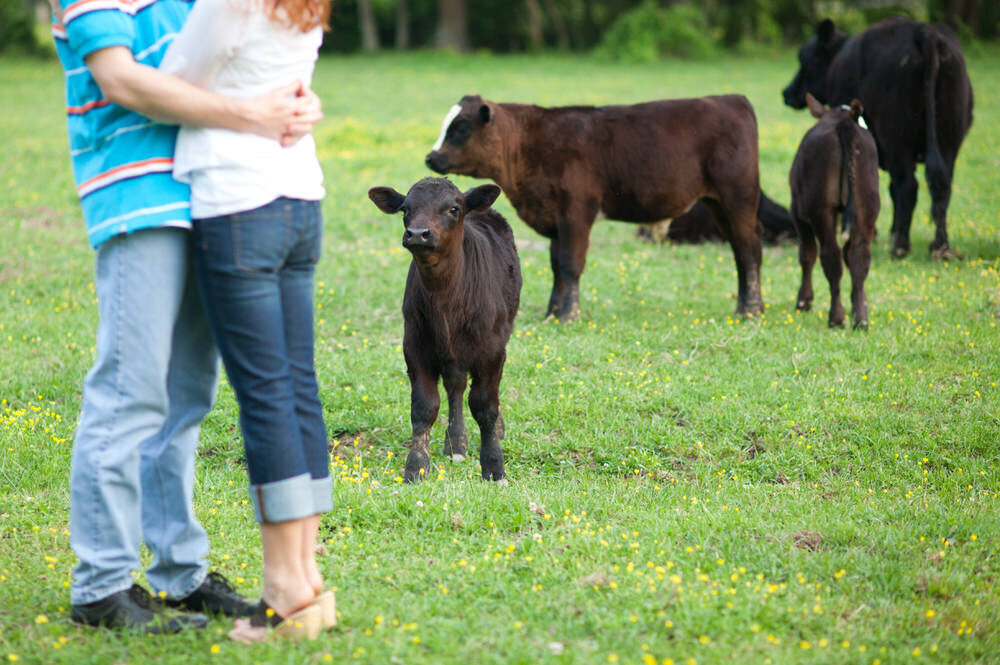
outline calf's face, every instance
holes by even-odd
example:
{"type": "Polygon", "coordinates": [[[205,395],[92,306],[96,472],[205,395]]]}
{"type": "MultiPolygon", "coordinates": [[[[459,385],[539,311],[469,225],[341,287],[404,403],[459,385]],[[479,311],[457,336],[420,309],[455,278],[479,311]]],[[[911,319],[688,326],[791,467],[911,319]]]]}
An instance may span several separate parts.
{"type": "Polygon", "coordinates": [[[403,213],[404,232],[402,243],[415,257],[433,264],[461,243],[463,221],[466,214],[472,211],[488,208],[500,193],[500,188],[494,185],[482,185],[463,193],[451,182],[443,178],[425,178],[412,186],[405,196],[391,187],[374,187],[369,190],[369,197],[381,211],[387,214],[403,213]]]}
{"type": "Polygon", "coordinates": [[[827,72],[833,60],[846,38],[844,34],[838,31],[832,21],[826,19],[817,26],[816,35],[808,40],[801,48],[798,55],[800,68],[794,78],[783,91],[784,104],[796,109],[803,109],[806,105],[806,94],[810,93],[821,102],[826,102],[825,91],[827,72]]]}
{"type": "Polygon", "coordinates": [[[425,163],[431,170],[441,174],[452,173],[477,177],[488,177],[487,170],[489,166],[499,155],[499,137],[495,124],[495,108],[479,96],[465,96],[458,104],[454,105],[445,117],[439,138],[425,158],[425,163]]]}

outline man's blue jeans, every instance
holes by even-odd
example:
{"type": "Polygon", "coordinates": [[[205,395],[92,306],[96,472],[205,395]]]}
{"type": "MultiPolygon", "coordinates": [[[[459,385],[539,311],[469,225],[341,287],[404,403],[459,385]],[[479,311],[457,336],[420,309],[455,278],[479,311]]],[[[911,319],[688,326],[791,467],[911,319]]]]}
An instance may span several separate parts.
{"type": "Polygon", "coordinates": [[[175,598],[185,597],[201,584],[207,571],[208,538],[192,512],[192,495],[199,424],[214,399],[218,360],[194,279],[189,231],[175,227],[143,230],[108,240],[97,249],[95,287],[100,308],[95,363],[85,379],[80,419],[73,445],[71,475],[70,543],[78,558],[71,594],[72,604],[93,602],[132,585],[131,571],[140,568],[140,539],[144,539],[155,557],[146,577],[154,590],[175,598]]]}
{"type": "Polygon", "coordinates": [[[282,522],[326,512],[332,508],[332,490],[326,432],[314,369],[313,278],[321,247],[322,222],[319,202],[281,198],[254,210],[194,221],[195,264],[203,300],[228,376],[240,406],[240,420],[250,478],[250,492],[257,522],[282,522]]]}

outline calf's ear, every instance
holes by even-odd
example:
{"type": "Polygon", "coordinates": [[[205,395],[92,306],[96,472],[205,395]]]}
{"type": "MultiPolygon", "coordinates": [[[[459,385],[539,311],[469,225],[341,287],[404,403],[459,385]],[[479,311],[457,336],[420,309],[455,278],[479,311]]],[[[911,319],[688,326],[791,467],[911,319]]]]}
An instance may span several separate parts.
{"type": "Polygon", "coordinates": [[[860,100],[855,98],[851,100],[850,106],[852,119],[857,120],[863,113],[863,106],[860,100]]]}
{"type": "Polygon", "coordinates": [[[469,211],[489,208],[501,193],[501,189],[497,186],[492,184],[485,184],[469,190],[464,194],[466,210],[469,211]]]}
{"type": "Polygon", "coordinates": [[[393,214],[399,211],[406,197],[390,187],[374,187],[369,190],[368,195],[375,205],[383,212],[387,214],[393,214]]]}
{"type": "Polygon", "coordinates": [[[819,118],[824,114],[825,110],[823,106],[812,94],[807,92],[806,95],[806,103],[811,113],[814,117],[819,118]]]}

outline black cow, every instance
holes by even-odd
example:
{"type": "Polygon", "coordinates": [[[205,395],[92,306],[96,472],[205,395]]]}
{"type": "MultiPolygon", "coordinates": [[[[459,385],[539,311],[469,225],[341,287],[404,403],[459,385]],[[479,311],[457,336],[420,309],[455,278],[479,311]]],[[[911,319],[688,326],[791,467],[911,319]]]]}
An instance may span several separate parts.
{"type": "Polygon", "coordinates": [[[414,185],[405,196],[388,186],[369,189],[369,197],[380,210],[390,215],[402,211],[404,226],[403,245],[412,255],[403,301],[404,328],[403,349],[411,386],[411,414],[412,436],[404,474],[406,482],[422,480],[429,466],[429,430],[437,418],[440,402],[437,383],[442,378],[448,396],[449,420],[443,451],[456,460],[464,459],[468,442],[461,403],[469,374],[473,378],[468,403],[481,432],[481,477],[498,481],[505,479],[504,458],[499,441],[504,438],[504,423],[499,404],[499,386],[506,357],[506,347],[518,309],[522,277],[512,231],[504,218],[490,207],[501,191],[494,185],[483,185],[462,193],[445,178],[425,178],[414,185]]]}
{"type": "Polygon", "coordinates": [[[921,23],[907,18],[894,17],[873,25],[852,38],[837,30],[830,19],[819,23],[815,35],[799,51],[800,70],[783,92],[785,103],[794,108],[804,108],[806,92],[830,106],[848,104],[855,97],[864,105],[864,118],[876,141],[880,167],[890,173],[890,194],[893,201],[892,253],[899,258],[910,252],[910,228],[918,187],[914,173],[917,161],[926,163],[926,177],[932,200],[931,212],[937,230],[930,248],[932,257],[946,258],[962,256],[949,245],[946,219],[955,162],[961,144],[972,123],[973,93],[958,40],[946,25],[921,23]]]}
{"type": "Polygon", "coordinates": [[[797,310],[809,310],[813,296],[811,275],[817,255],[816,240],[820,242],[822,266],[830,287],[831,299],[829,326],[834,327],[844,324],[845,314],[840,296],[841,258],[847,264],[852,276],[852,310],[855,328],[866,329],[868,325],[868,311],[864,284],[871,262],[870,246],[880,205],[876,146],[870,134],[859,126],[857,120],[862,114],[862,105],[856,98],[850,105],[826,109],[807,92],[807,106],[818,121],[803,137],[791,168],[789,179],[792,194],[791,213],[798,232],[802,279],[796,303],[797,310]],[[855,212],[842,253],[837,244],[837,218],[849,207],[855,212]]]}
{"type": "Polygon", "coordinates": [[[760,284],[761,236],[756,215],[759,199],[757,120],[749,100],[737,94],[712,97],[655,101],[631,106],[545,108],[532,105],[498,103],[466,95],[445,118],[441,137],[424,161],[435,172],[469,175],[497,181],[521,218],[532,228],[550,240],[550,260],[554,281],[546,314],[564,321],[579,317],[579,280],[584,268],[591,229],[600,210],[610,219],[646,223],[682,215],[701,199],[713,208],[732,246],[738,275],[737,313],[751,315],[763,312],[760,284]]]}
{"type": "MultiPolygon", "coordinates": [[[[640,238],[658,243],[668,241],[675,243],[685,243],[696,244],[706,242],[722,242],[727,239],[712,208],[699,200],[688,212],[674,219],[656,223],[641,225],[636,234],[640,238]]],[[[762,227],[762,239],[765,244],[778,244],[795,240],[796,234],[794,223],[788,209],[769,199],[762,190],[757,215],[762,227]]]]}

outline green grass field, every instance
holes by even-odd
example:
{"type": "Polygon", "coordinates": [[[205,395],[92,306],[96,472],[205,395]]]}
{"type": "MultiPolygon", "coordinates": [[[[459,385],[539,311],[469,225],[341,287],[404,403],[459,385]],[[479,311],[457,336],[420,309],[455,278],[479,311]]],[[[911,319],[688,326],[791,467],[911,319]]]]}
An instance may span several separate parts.
{"type": "MultiPolygon", "coordinates": [[[[928,194],[922,181],[909,258],[896,262],[887,255],[891,205],[882,173],[883,206],[869,280],[870,332],[827,329],[827,285],[817,265],[815,310],[794,312],[799,273],[795,246],[765,247],[762,277],[767,314],[757,322],[734,321],[736,272],[728,246],[650,246],[634,238],[635,226],[604,221],[596,225],[581,289],[582,321],[566,326],[541,321],[551,284],[547,246],[499,199],[519,241],[525,290],[500,394],[507,424],[508,487],[480,483],[477,457],[456,465],[438,456],[428,481],[413,487],[400,483],[409,430],[409,391],[402,355],[400,302],[409,256],[400,246],[401,221],[381,215],[365,196],[369,186],[391,185],[403,191],[427,173],[422,164],[446,110],[464,94],[547,105],[626,102],[727,92],[746,93],[759,115],[762,188],[787,206],[789,163],[812,118],[782,106],[779,92],[795,71],[794,55],[624,67],[577,58],[416,55],[322,59],[314,83],[327,115],[315,132],[327,179],[324,250],[317,283],[317,363],[333,454],[335,510],[323,518],[321,568],[338,595],[340,625],[314,643],[241,646],[226,639],[229,622],[217,619],[202,633],[152,639],[77,628],[69,619],[68,472],[82,378],[92,359],[96,315],[92,267],[67,156],[61,72],[57,64],[0,59],[0,443],[0,658],[24,663],[324,663],[433,664],[1000,663],[1000,398],[1000,101],[1000,50],[981,48],[968,58],[976,97],[975,122],[960,154],[950,214],[950,239],[965,261],[931,262],[928,194]]],[[[205,425],[197,473],[196,508],[212,539],[211,563],[251,596],[259,592],[260,548],[249,506],[234,397],[226,385],[205,425]]],[[[443,413],[433,432],[433,453],[441,454],[443,413]]]]}

